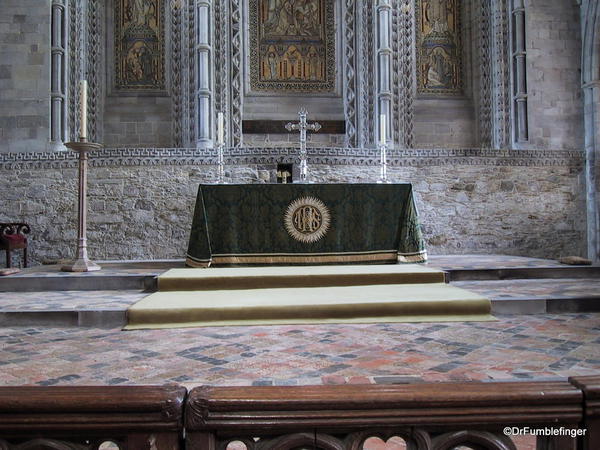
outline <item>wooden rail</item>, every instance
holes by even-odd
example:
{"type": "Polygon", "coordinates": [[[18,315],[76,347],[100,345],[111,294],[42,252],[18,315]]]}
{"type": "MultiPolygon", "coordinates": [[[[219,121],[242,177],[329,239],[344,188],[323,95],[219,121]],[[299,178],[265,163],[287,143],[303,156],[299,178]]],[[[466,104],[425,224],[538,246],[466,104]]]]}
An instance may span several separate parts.
{"type": "Polygon", "coordinates": [[[504,431],[505,427],[527,427],[534,429],[577,430],[581,427],[590,427],[582,438],[563,435],[538,437],[538,450],[600,449],[596,444],[600,426],[598,422],[599,378],[580,377],[568,382],[462,383],[443,383],[382,386],[366,385],[279,387],[203,387],[192,389],[188,398],[185,423],[187,435],[186,444],[188,449],[225,449],[229,443],[237,441],[250,450],[312,448],[332,450],[362,449],[366,438],[377,437],[385,441],[394,436],[402,437],[410,450],[450,450],[462,445],[473,449],[512,450],[516,448],[504,431]],[[584,404],[584,397],[595,403],[584,404]]]}
{"type": "Polygon", "coordinates": [[[504,432],[505,427],[535,430],[555,430],[556,435],[537,436],[537,450],[600,450],[600,377],[573,377],[567,381],[505,382],[428,383],[400,385],[357,385],[266,387],[200,387],[192,389],[187,396],[185,388],[173,385],[161,386],[57,387],[0,387],[0,450],[172,450],[185,448],[192,450],[224,450],[228,448],[245,448],[249,450],[287,449],[360,450],[368,438],[376,437],[385,442],[395,436],[403,439],[408,450],[452,450],[463,445],[475,450],[516,450],[514,443],[504,432]]]}
{"type": "Polygon", "coordinates": [[[107,386],[103,387],[0,387],[0,450],[35,450],[39,449],[74,450],[120,449],[139,450],[174,450],[182,448],[183,411],[186,389],[178,386],[107,386]]]}

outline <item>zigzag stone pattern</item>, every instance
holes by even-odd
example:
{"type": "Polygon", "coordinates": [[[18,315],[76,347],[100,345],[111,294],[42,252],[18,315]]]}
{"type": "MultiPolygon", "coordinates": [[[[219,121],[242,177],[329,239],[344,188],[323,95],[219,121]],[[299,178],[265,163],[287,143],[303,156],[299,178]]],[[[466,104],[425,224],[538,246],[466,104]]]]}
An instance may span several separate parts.
{"type": "MultiPolygon", "coordinates": [[[[392,149],[388,151],[388,166],[405,167],[446,166],[481,166],[550,167],[548,166],[582,168],[584,161],[583,150],[498,150],[477,148],[447,149],[392,149]]],[[[217,149],[173,148],[106,148],[99,151],[91,153],[89,162],[91,167],[147,166],[165,166],[182,165],[209,166],[217,164],[217,149]]],[[[78,163],[76,152],[14,152],[12,153],[0,153],[0,170],[47,169],[76,168],[78,163]]],[[[294,147],[262,148],[257,147],[225,148],[225,164],[230,165],[293,163],[299,162],[298,149],[294,147]]],[[[375,149],[323,147],[308,149],[308,156],[311,164],[330,165],[375,166],[379,164],[379,151],[375,149]]]]}

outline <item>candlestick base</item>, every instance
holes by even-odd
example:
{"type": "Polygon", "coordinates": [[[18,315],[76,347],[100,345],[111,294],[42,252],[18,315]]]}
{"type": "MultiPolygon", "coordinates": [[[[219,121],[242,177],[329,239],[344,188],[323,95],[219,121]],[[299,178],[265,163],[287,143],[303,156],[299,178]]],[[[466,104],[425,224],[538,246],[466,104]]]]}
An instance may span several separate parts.
{"type": "Polygon", "coordinates": [[[88,272],[101,270],[101,267],[93,262],[86,258],[80,258],[75,260],[68,264],[61,267],[61,271],[70,272],[88,272]]]}

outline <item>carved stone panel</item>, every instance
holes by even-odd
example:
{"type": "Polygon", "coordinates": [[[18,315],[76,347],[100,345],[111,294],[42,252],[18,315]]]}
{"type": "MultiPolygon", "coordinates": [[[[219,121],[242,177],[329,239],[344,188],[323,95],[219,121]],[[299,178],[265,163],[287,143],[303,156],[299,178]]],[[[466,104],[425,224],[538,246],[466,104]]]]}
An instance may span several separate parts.
{"type": "Polygon", "coordinates": [[[427,94],[462,95],[462,48],[460,28],[460,0],[417,0],[416,4],[417,40],[417,89],[419,94],[427,94]]]}
{"type": "Polygon", "coordinates": [[[249,0],[250,34],[250,85],[252,90],[278,92],[326,92],[335,90],[335,17],[333,0],[249,0]]]}
{"type": "Polygon", "coordinates": [[[146,90],[165,90],[165,19],[164,0],[116,0],[115,7],[115,89],[120,90],[131,90],[135,91],[146,90]]]}

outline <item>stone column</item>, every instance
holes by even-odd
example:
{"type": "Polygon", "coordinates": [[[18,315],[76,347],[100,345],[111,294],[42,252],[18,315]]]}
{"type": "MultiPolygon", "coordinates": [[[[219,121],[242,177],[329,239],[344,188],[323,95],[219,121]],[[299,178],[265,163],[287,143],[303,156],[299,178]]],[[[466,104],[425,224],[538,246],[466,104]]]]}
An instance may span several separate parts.
{"type": "Polygon", "coordinates": [[[196,146],[199,148],[213,148],[213,85],[214,75],[212,47],[213,39],[212,0],[197,0],[196,5],[195,17],[196,31],[196,97],[197,106],[196,125],[197,131],[196,146]]]}
{"type": "Polygon", "coordinates": [[[587,233],[587,256],[596,263],[600,261],[600,244],[599,240],[600,226],[599,208],[597,195],[599,178],[598,167],[597,149],[600,142],[600,80],[583,85],[584,99],[585,143],[585,173],[586,195],[587,233]]]}
{"type": "Polygon", "coordinates": [[[581,19],[583,40],[582,45],[582,87],[584,99],[585,154],[585,184],[587,227],[587,257],[596,263],[600,262],[600,207],[598,194],[600,178],[600,171],[598,153],[600,153],[600,87],[599,70],[600,64],[598,56],[600,49],[600,25],[600,4],[594,0],[584,0],[581,5],[581,19]]]}
{"type": "Polygon", "coordinates": [[[64,143],[67,139],[67,59],[66,55],[68,38],[68,15],[67,0],[52,0],[51,11],[51,90],[50,95],[51,99],[50,106],[50,141],[49,146],[51,151],[59,151],[66,150],[64,143]]]}
{"type": "MultiPolygon", "coordinates": [[[[381,115],[385,115],[386,121],[386,135],[385,140],[388,141],[388,137],[392,135],[390,128],[392,121],[390,116],[391,112],[392,95],[391,86],[391,59],[392,55],[391,42],[391,19],[392,17],[391,6],[387,0],[379,0],[377,8],[377,35],[378,37],[377,46],[377,116],[375,121],[377,124],[377,130],[380,130],[380,119],[381,115]]],[[[381,136],[376,141],[380,142],[381,136]]]]}
{"type": "Polygon", "coordinates": [[[526,24],[525,19],[525,8],[523,0],[512,0],[511,11],[512,19],[511,24],[512,40],[513,47],[512,62],[514,71],[513,84],[513,114],[514,142],[517,144],[528,142],[528,115],[526,72],[526,51],[525,28],[526,24]]]}

